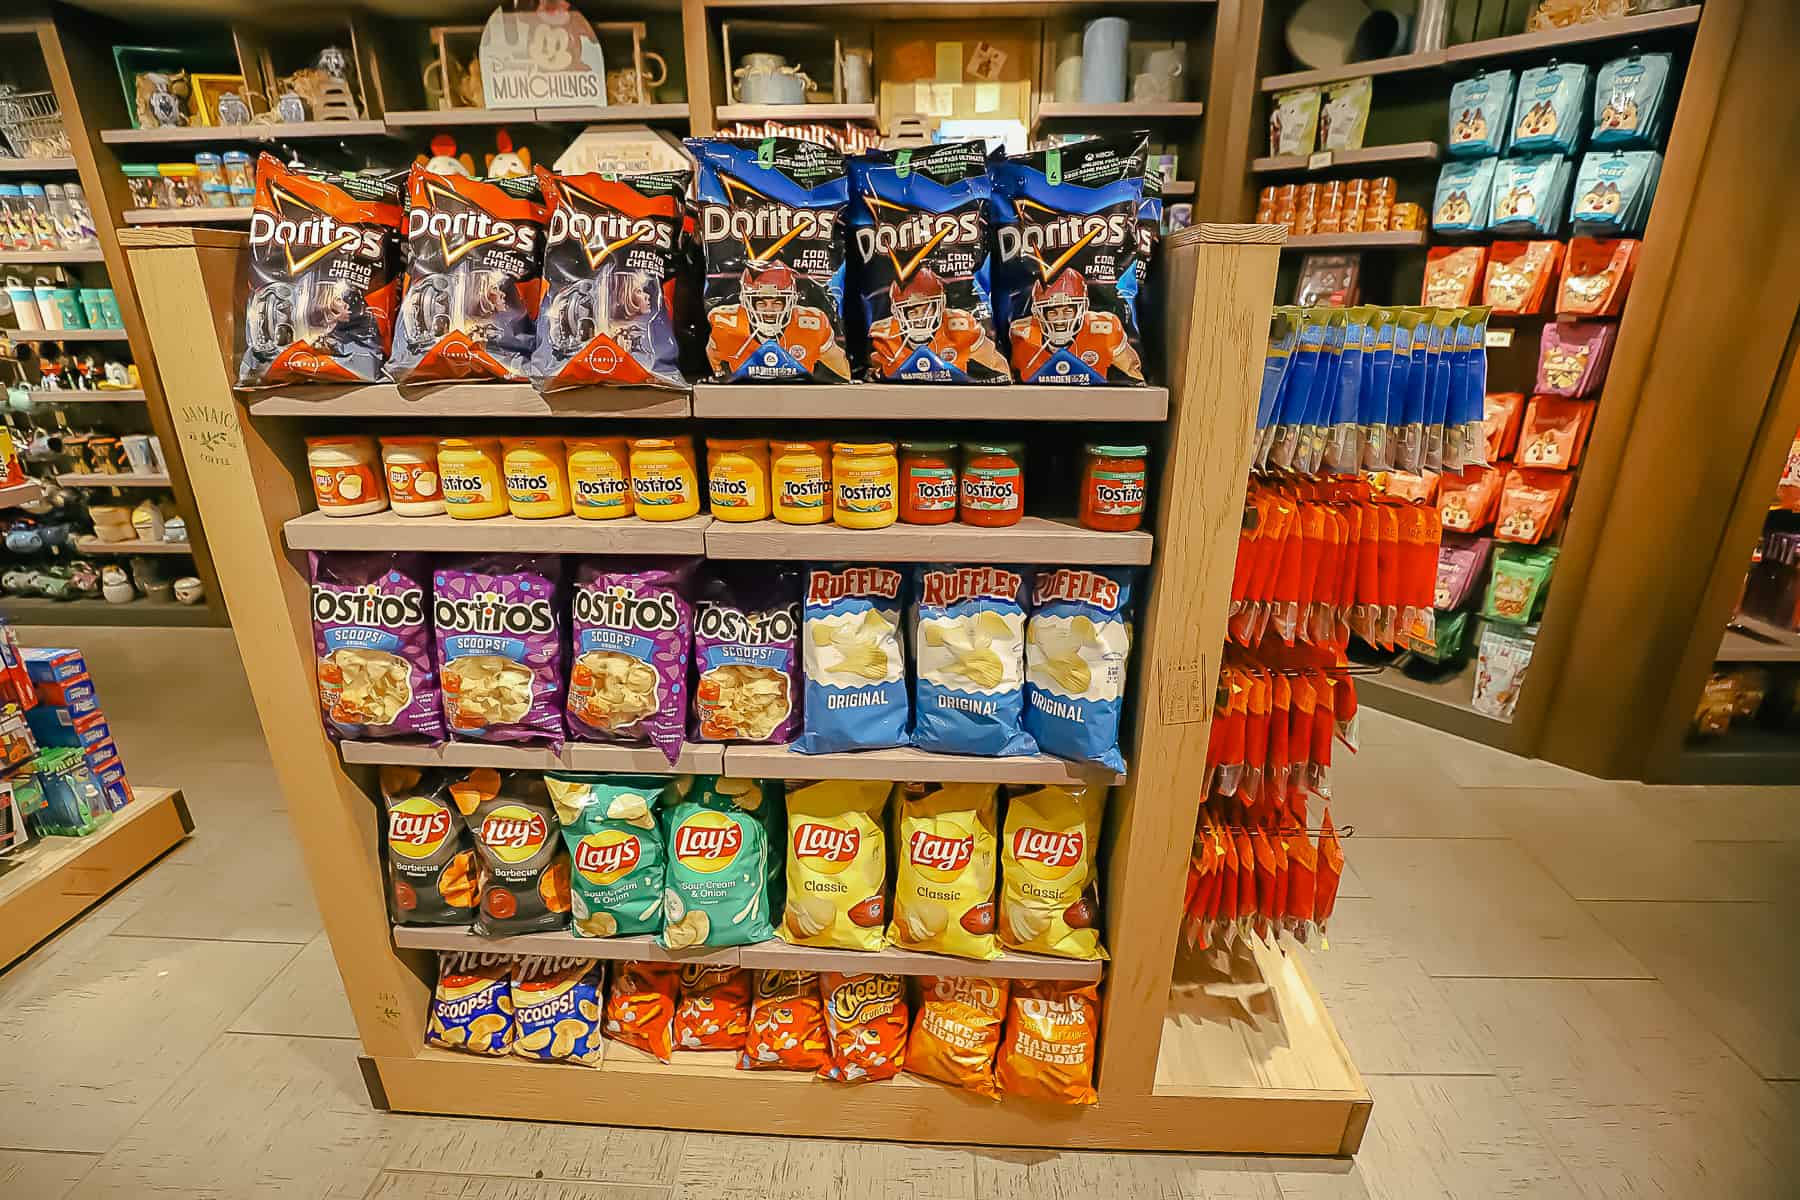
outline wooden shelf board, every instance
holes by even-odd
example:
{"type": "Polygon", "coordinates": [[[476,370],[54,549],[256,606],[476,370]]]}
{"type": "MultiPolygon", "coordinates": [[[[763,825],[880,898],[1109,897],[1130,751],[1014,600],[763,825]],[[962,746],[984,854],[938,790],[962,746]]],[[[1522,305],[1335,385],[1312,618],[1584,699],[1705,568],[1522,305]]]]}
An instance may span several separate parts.
{"type": "Polygon", "coordinates": [[[795,752],[786,746],[733,744],[724,748],[724,773],[735,777],[789,779],[845,779],[868,780],[1080,784],[1094,783],[1108,785],[1124,782],[1124,776],[1090,764],[1075,763],[1045,754],[1002,758],[938,754],[908,747],[846,753],[811,755],[795,752]]]}
{"type": "Polygon", "coordinates": [[[86,249],[54,250],[16,250],[0,251],[0,265],[49,265],[71,263],[98,263],[104,261],[103,252],[97,248],[86,249]]]}
{"type": "Polygon", "coordinates": [[[1756,663],[1783,662],[1800,662],[1800,633],[1783,629],[1773,623],[1745,614],[1733,615],[1725,634],[1715,661],[1756,663]]]}
{"type": "Polygon", "coordinates": [[[745,523],[713,522],[706,534],[706,556],[719,559],[826,560],[895,562],[1019,563],[1024,564],[1047,562],[1088,565],[1144,565],[1150,562],[1153,538],[1148,532],[1108,533],[1084,529],[1071,521],[1027,516],[1011,527],[991,528],[960,524],[929,526],[898,524],[875,530],[854,530],[830,524],[808,526],[788,525],[772,520],[745,523]]]}
{"type": "Polygon", "coordinates": [[[468,382],[402,388],[391,384],[291,387],[272,392],[241,392],[255,416],[421,416],[444,417],[578,417],[661,418],[690,416],[691,408],[688,393],[655,388],[587,387],[542,394],[526,383],[468,382]]]}
{"type": "Polygon", "coordinates": [[[421,128],[539,124],[588,124],[689,119],[689,107],[686,101],[637,105],[551,107],[505,109],[469,108],[388,111],[383,119],[389,130],[409,134],[421,128]]]}
{"type": "Polygon", "coordinates": [[[60,601],[39,597],[9,597],[0,597],[0,613],[15,624],[36,626],[180,628],[213,627],[225,624],[205,603],[188,605],[173,601],[158,601],[143,597],[116,605],[97,598],[60,601]]]}
{"type": "Polygon", "coordinates": [[[128,129],[102,130],[100,135],[101,141],[110,144],[200,143],[206,142],[238,143],[300,139],[379,136],[386,133],[386,127],[381,120],[350,120],[346,121],[314,121],[223,126],[194,126],[174,128],[128,129]]]}
{"type": "Polygon", "coordinates": [[[122,329],[39,330],[6,330],[3,335],[15,341],[38,342],[79,342],[128,341],[129,334],[122,329]]]}
{"type": "Polygon", "coordinates": [[[1463,63],[1550,50],[1598,41],[1639,37],[1650,34],[1687,28],[1697,25],[1701,18],[1701,5],[1696,4],[1661,12],[1646,13],[1609,20],[1581,23],[1562,28],[1470,42],[1449,47],[1445,53],[1449,63],[1463,63]]]}
{"type": "Polygon", "coordinates": [[[1310,166],[1313,155],[1268,156],[1254,159],[1251,165],[1251,172],[1261,174],[1333,170],[1388,162],[1438,162],[1443,154],[1440,145],[1432,141],[1420,141],[1331,152],[1331,161],[1315,169],[1310,166]]]}
{"type": "Polygon", "coordinates": [[[1046,385],[940,385],[922,384],[756,385],[697,384],[693,393],[694,417],[904,419],[984,420],[1159,421],[1168,419],[1168,389],[1163,387],[1077,387],[1046,385]]]}
{"type": "Polygon", "coordinates": [[[146,393],[141,390],[99,390],[81,391],[50,389],[34,389],[27,394],[34,403],[66,404],[71,403],[142,403],[146,401],[146,393]]]}
{"type": "Polygon", "coordinates": [[[167,475],[144,473],[101,474],[87,473],[66,473],[55,475],[57,484],[68,487],[168,487],[171,482],[167,475]]]}
{"type": "Polygon", "coordinates": [[[365,764],[393,764],[426,766],[519,768],[543,770],[573,770],[639,774],[723,774],[722,746],[686,743],[676,763],[671,765],[659,749],[612,745],[569,740],[559,754],[547,747],[450,741],[437,746],[394,740],[345,741],[339,744],[345,762],[365,764]]]}
{"type": "Polygon", "coordinates": [[[94,537],[76,537],[73,542],[77,551],[86,554],[106,554],[129,555],[139,554],[158,555],[191,555],[193,551],[190,542],[147,542],[136,540],[120,542],[107,542],[94,537]]]}
{"type": "Polygon", "coordinates": [[[872,104],[727,104],[716,107],[716,118],[719,122],[771,120],[804,124],[825,121],[875,121],[878,115],[877,106],[872,104]]]}
{"type": "Polygon", "coordinates": [[[712,519],[704,515],[671,522],[652,522],[633,517],[593,521],[572,516],[531,520],[508,516],[477,520],[456,519],[446,515],[405,518],[389,511],[356,517],[336,518],[314,511],[285,522],[287,546],[294,550],[418,550],[423,551],[612,554],[703,554],[704,534],[712,519]]]}
{"type": "Polygon", "coordinates": [[[992,960],[977,960],[890,947],[872,951],[796,946],[777,940],[739,948],[739,966],[757,969],[832,971],[848,974],[868,972],[903,975],[947,975],[1013,979],[1100,980],[1105,965],[1102,961],[1072,959],[1009,951],[992,960]]]}
{"type": "Polygon", "coordinates": [[[0,157],[0,173],[31,174],[41,172],[70,172],[78,170],[78,164],[75,158],[67,156],[34,158],[0,157]]]}
{"type": "Polygon", "coordinates": [[[1204,102],[1198,101],[1128,102],[1098,103],[1044,101],[1038,106],[1038,120],[1095,119],[1153,120],[1153,119],[1199,118],[1204,112],[1204,102]]]}
{"type": "Polygon", "coordinates": [[[1262,77],[1259,87],[1262,92],[1270,92],[1323,84],[1362,77],[1430,70],[1442,67],[1449,60],[1445,50],[1434,50],[1363,61],[1327,68],[1297,71],[1262,77]]]}
{"type": "Polygon", "coordinates": [[[739,947],[702,947],[691,950],[669,950],[657,944],[653,935],[612,938],[583,937],[567,931],[499,937],[483,937],[462,926],[393,926],[394,944],[400,948],[461,951],[477,950],[522,955],[553,955],[598,959],[737,966],[739,947]]]}
{"type": "Polygon", "coordinates": [[[1682,784],[1736,786],[1790,785],[1800,776],[1800,734],[1751,726],[1735,726],[1723,736],[1702,741],[1689,740],[1683,748],[1672,782],[1682,784]]]}
{"type": "Polygon", "coordinates": [[[1289,250],[1328,249],[1356,249],[1361,250],[1423,248],[1428,244],[1428,232],[1423,230],[1408,231],[1389,231],[1336,234],[1319,234],[1288,237],[1283,248],[1289,250]]]}
{"type": "Polygon", "coordinates": [[[122,218],[127,224],[138,225],[171,224],[180,225],[249,223],[253,209],[248,206],[217,207],[200,206],[196,207],[149,209],[130,209],[122,212],[122,218]]]}
{"type": "Polygon", "coordinates": [[[44,493],[41,483],[35,479],[28,478],[21,482],[0,488],[0,508],[10,508],[32,503],[42,498],[44,493]]]}
{"type": "Polygon", "coordinates": [[[689,106],[685,101],[636,105],[540,107],[535,110],[535,121],[544,124],[638,122],[668,120],[688,120],[690,116],[689,106]]]}
{"type": "Polygon", "coordinates": [[[461,107],[445,110],[406,110],[385,112],[383,122],[390,132],[398,130],[409,134],[421,127],[442,128],[461,126],[484,126],[534,123],[536,111],[530,108],[514,109],[497,109],[461,107]]]}

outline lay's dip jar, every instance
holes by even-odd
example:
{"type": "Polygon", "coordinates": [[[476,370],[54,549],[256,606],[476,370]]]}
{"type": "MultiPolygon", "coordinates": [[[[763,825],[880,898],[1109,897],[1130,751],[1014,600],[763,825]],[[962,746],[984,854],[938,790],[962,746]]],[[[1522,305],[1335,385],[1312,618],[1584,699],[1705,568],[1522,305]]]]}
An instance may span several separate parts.
{"type": "Polygon", "coordinates": [[[503,473],[511,514],[520,518],[537,519],[567,515],[571,510],[562,439],[551,437],[504,438],[503,473]]]}
{"type": "Polygon", "coordinates": [[[506,515],[510,508],[502,476],[503,453],[499,439],[446,438],[440,442],[438,450],[438,472],[447,513],[455,519],[480,519],[506,515]]]}
{"type": "Polygon", "coordinates": [[[573,511],[576,516],[588,519],[610,519],[632,515],[634,508],[627,439],[622,437],[567,439],[567,474],[573,511]]]}
{"type": "Polygon", "coordinates": [[[670,438],[633,438],[630,443],[630,468],[636,515],[644,521],[673,521],[695,516],[700,510],[699,482],[691,439],[685,436],[670,438]]]}

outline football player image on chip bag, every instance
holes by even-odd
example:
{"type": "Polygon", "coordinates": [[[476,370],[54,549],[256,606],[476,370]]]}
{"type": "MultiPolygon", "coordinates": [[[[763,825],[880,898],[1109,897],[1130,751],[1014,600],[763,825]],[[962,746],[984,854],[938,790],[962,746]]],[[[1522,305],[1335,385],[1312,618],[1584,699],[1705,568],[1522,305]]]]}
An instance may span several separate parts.
{"type": "Polygon", "coordinates": [[[680,997],[673,1024],[674,1049],[691,1051],[714,1050],[742,1051],[748,1030],[753,980],[750,970],[734,967],[684,963],[680,970],[680,997]]]}
{"type": "Polygon", "coordinates": [[[605,1036],[648,1053],[664,1062],[671,1061],[673,1049],[673,1020],[679,993],[681,965],[624,960],[614,966],[605,1006],[603,1027],[605,1036]]]}
{"type": "Polygon", "coordinates": [[[1071,760],[1092,762],[1122,773],[1126,765],[1119,745],[1127,662],[1130,654],[1132,605],[1136,571],[1130,568],[1039,568],[1033,575],[1032,610],[1027,629],[1024,727],[1042,752],[1071,760]]]}
{"type": "Polygon", "coordinates": [[[439,953],[439,976],[428,1021],[426,1040],[430,1044],[486,1055],[507,1055],[514,1041],[513,1003],[510,984],[510,955],[471,951],[439,953]]]}
{"type": "Polygon", "coordinates": [[[630,936],[661,931],[666,851],[659,819],[662,808],[675,799],[675,782],[671,777],[578,774],[555,772],[543,776],[570,855],[571,923],[577,935],[596,937],[630,936]]]}
{"type": "Polygon", "coordinates": [[[538,320],[536,349],[531,354],[530,373],[543,391],[593,384],[686,387],[680,368],[676,334],[677,270],[682,258],[683,202],[691,175],[687,170],[615,176],[597,174],[553,175],[539,166],[537,175],[550,215],[542,270],[546,291],[538,320]]]}
{"type": "Polygon", "coordinates": [[[386,817],[386,840],[390,879],[390,905],[395,922],[405,925],[469,925],[478,897],[478,869],[475,850],[463,819],[447,789],[447,778],[439,772],[425,773],[414,767],[387,765],[380,769],[380,783],[386,817]]]}
{"type": "Polygon", "coordinates": [[[793,747],[801,753],[832,753],[907,745],[910,705],[900,632],[902,573],[889,567],[834,564],[812,566],[805,572],[804,626],[805,699],[802,734],[793,747]]]}
{"type": "Polygon", "coordinates": [[[408,252],[386,374],[397,383],[476,379],[522,379],[535,342],[535,327],[543,292],[542,269],[545,211],[536,179],[530,177],[480,180],[457,174],[437,174],[416,164],[409,172],[406,189],[405,233],[408,252]]]}
{"type": "Polygon", "coordinates": [[[749,1029],[738,1066],[744,1070],[764,1069],[822,1071],[829,1067],[830,1061],[818,975],[810,971],[767,971],[756,971],[749,1029]]]}
{"type": "Polygon", "coordinates": [[[825,972],[818,977],[831,1060],[819,1073],[826,1078],[849,1083],[875,1081],[892,1078],[904,1064],[909,1022],[903,981],[899,976],[883,974],[844,974],[825,972]]]}
{"type": "Polygon", "coordinates": [[[440,558],[433,573],[433,611],[445,720],[453,739],[498,742],[547,742],[559,750],[564,736],[562,693],[562,639],[559,591],[563,572],[561,557],[493,554],[440,558]]]}
{"type": "Polygon", "coordinates": [[[528,772],[502,772],[489,768],[474,768],[450,783],[450,792],[473,834],[482,867],[481,902],[472,929],[483,936],[504,936],[561,929],[568,925],[570,904],[569,855],[558,832],[555,815],[541,775],[528,772]]]}
{"type": "Polygon", "coordinates": [[[1097,845],[1101,833],[1107,790],[1100,786],[1021,786],[1009,790],[1001,849],[1002,882],[998,926],[1000,942],[1011,949],[1082,959],[1107,958],[1100,944],[1097,845]]]}
{"type": "Polygon", "coordinates": [[[402,213],[399,191],[392,180],[372,175],[345,176],[288,167],[266,152],[259,157],[250,230],[248,287],[239,324],[238,386],[248,388],[299,382],[378,383],[391,346],[402,213]]]}
{"type": "Polygon", "coordinates": [[[872,151],[848,161],[856,201],[849,207],[861,310],[867,323],[866,377],[880,382],[1010,382],[1006,355],[994,342],[988,231],[991,188],[983,142],[964,142],[893,151],[872,151]]]}
{"type": "Polygon", "coordinates": [[[694,696],[694,728],[699,741],[791,742],[800,723],[800,691],[802,667],[799,644],[801,628],[800,579],[795,569],[769,564],[709,563],[702,576],[695,610],[694,656],[698,675],[694,696]]]}
{"type": "Polygon", "coordinates": [[[926,565],[915,568],[912,598],[916,692],[913,745],[937,753],[1000,756],[1035,754],[1038,747],[1023,726],[1025,659],[1025,602],[1030,584],[1029,574],[1019,567],[926,565]]]}
{"type": "Polygon", "coordinates": [[[886,912],[883,890],[886,879],[886,841],[882,819],[893,785],[882,780],[789,781],[786,800],[787,820],[786,907],[779,935],[791,944],[874,951],[881,949],[886,912]]]}
{"type": "Polygon", "coordinates": [[[895,847],[897,867],[892,918],[886,932],[887,943],[907,949],[943,953],[974,959],[991,959],[1001,955],[994,939],[997,805],[997,786],[989,783],[902,784],[895,847]]]}
{"type": "Polygon", "coordinates": [[[697,775],[684,795],[666,807],[663,821],[669,857],[665,872],[664,923],[658,942],[671,950],[698,946],[735,946],[770,940],[776,935],[770,919],[768,831],[759,812],[763,799],[761,785],[751,780],[697,775]]]}
{"type": "Polygon", "coordinates": [[[423,554],[378,551],[321,553],[309,552],[315,653],[321,712],[327,733],[334,738],[375,739],[420,735],[434,743],[443,741],[444,727],[430,620],[430,578],[423,554]]]}
{"type": "Polygon", "coordinates": [[[688,139],[686,145],[698,160],[697,233],[703,249],[705,273],[703,300],[707,324],[706,355],[716,382],[801,381],[848,382],[850,374],[841,321],[845,282],[845,234],[843,223],[849,188],[842,155],[822,145],[786,137],[750,139],[688,139]]]}
{"type": "Polygon", "coordinates": [[[999,160],[993,166],[998,231],[1000,308],[1007,329],[1015,378],[1031,384],[1143,384],[1136,305],[1140,283],[1139,205],[1143,197],[1144,137],[1128,139],[1092,139],[999,160]]]}
{"type": "Polygon", "coordinates": [[[571,597],[573,656],[566,705],[570,735],[578,738],[655,745],[672,765],[679,759],[687,724],[689,667],[693,626],[690,600],[699,560],[673,558],[643,560],[611,559],[579,565],[571,597]]]}
{"type": "Polygon", "coordinates": [[[512,1050],[518,1056],[545,1061],[567,1061],[598,1067],[605,1053],[601,1034],[603,966],[595,961],[577,958],[525,956],[514,960],[511,971],[511,989],[515,1034],[512,1050]]]}
{"type": "Polygon", "coordinates": [[[995,1099],[1000,1095],[994,1071],[1008,999],[1008,980],[979,977],[922,976],[919,981],[921,1001],[907,1046],[904,1068],[908,1071],[995,1099]]]}
{"type": "Polygon", "coordinates": [[[998,1060],[997,1080],[1004,1094],[1067,1104],[1092,1104],[1098,1102],[1093,1081],[1100,1017],[1100,1004],[1095,983],[1015,980],[1011,985],[1006,1028],[998,1060]]]}

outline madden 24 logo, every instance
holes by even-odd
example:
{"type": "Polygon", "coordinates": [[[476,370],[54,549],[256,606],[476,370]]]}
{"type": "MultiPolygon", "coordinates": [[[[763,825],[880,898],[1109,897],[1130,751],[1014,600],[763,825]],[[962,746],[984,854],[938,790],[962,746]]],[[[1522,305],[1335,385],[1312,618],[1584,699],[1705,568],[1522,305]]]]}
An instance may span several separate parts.
{"type": "Polygon", "coordinates": [[[1035,861],[1052,868],[1069,867],[1080,861],[1085,843],[1084,835],[1079,832],[1060,832],[1024,827],[1015,832],[1012,850],[1015,858],[1021,861],[1035,861]]]}
{"type": "Polygon", "coordinates": [[[855,829],[842,829],[814,823],[803,823],[796,827],[793,834],[793,851],[797,858],[815,857],[830,862],[848,862],[854,860],[860,848],[860,832],[855,829]]]}

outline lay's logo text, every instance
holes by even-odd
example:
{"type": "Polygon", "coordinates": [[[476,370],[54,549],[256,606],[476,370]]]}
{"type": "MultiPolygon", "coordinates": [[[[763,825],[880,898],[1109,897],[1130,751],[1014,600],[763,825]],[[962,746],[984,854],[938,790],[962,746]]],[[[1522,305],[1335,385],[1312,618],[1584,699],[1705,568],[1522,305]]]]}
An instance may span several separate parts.
{"type": "Polygon", "coordinates": [[[1059,832],[1022,826],[1014,835],[1012,850],[1014,857],[1021,861],[1036,862],[1051,868],[1064,868],[1072,866],[1081,860],[1085,841],[1082,832],[1059,832]]]}
{"type": "Polygon", "coordinates": [[[910,839],[908,850],[912,863],[919,867],[956,873],[968,866],[973,856],[974,841],[973,837],[947,838],[916,830],[910,839]]]}
{"type": "Polygon", "coordinates": [[[855,829],[842,829],[815,823],[803,823],[796,827],[793,834],[793,853],[800,858],[818,858],[830,862],[849,862],[854,860],[860,848],[860,832],[855,829]]]}

